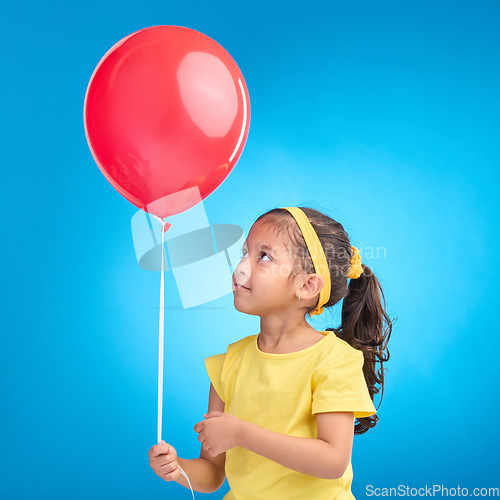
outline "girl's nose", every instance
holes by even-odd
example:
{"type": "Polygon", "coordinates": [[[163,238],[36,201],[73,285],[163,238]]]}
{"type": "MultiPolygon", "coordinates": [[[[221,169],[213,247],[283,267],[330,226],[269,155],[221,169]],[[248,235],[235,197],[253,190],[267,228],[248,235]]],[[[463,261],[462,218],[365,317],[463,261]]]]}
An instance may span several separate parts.
{"type": "Polygon", "coordinates": [[[248,258],[240,262],[240,263],[235,270],[234,275],[237,281],[241,283],[242,284],[244,284],[243,281],[247,281],[249,278],[251,274],[250,266],[248,258]]]}

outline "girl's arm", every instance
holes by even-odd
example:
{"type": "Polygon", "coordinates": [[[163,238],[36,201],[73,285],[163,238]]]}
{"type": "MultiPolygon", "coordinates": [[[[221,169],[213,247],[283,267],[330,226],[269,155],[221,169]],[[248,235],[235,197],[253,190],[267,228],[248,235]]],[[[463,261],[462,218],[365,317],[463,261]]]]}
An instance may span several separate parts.
{"type": "MultiPolygon", "coordinates": [[[[214,457],[209,456],[208,452],[202,448],[200,452],[200,458],[196,459],[182,459],[177,457],[179,464],[187,475],[194,490],[203,493],[211,493],[216,491],[223,485],[225,478],[225,452],[214,457]]],[[[225,405],[211,384],[210,386],[208,411],[219,411],[224,412],[225,405]]],[[[175,481],[189,489],[189,484],[184,476],[180,475],[175,481]]]]}
{"type": "Polygon", "coordinates": [[[264,428],[250,422],[241,420],[240,431],[237,439],[238,445],[296,471],[304,474],[327,479],[335,479],[341,477],[345,471],[351,458],[354,430],[354,412],[326,412],[317,414],[317,438],[307,438],[291,436],[275,432],[264,428]]]}

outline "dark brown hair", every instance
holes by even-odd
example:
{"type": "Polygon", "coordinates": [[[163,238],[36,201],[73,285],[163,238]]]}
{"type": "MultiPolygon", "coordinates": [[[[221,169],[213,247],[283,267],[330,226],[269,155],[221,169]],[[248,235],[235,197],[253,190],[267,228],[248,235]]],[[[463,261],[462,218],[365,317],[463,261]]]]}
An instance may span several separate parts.
{"type": "MultiPolygon", "coordinates": [[[[371,399],[383,389],[377,411],[382,401],[384,385],[384,370],[383,363],[389,360],[389,352],[387,346],[392,330],[392,323],[385,309],[385,296],[378,280],[370,268],[362,264],[363,272],[359,278],[348,281],[347,274],[349,270],[352,253],[349,237],[341,224],[318,210],[306,207],[299,207],[306,214],[322,245],[329,266],[331,283],[331,292],[329,300],[323,307],[327,308],[335,305],[342,299],[341,325],[337,328],[326,328],[353,347],[363,352],[364,358],[363,372],[371,399]],[[376,362],[380,362],[380,368],[376,371],[376,362]]],[[[263,214],[256,220],[272,226],[277,234],[284,234],[291,244],[296,264],[306,273],[315,273],[314,266],[301,231],[293,216],[285,209],[277,208],[263,214]]],[[[376,414],[369,417],[356,419],[354,434],[362,434],[377,424],[379,418],[376,414]]],[[[307,313],[313,312],[313,306],[307,313]]],[[[290,277],[296,272],[292,270],[290,277]]]]}

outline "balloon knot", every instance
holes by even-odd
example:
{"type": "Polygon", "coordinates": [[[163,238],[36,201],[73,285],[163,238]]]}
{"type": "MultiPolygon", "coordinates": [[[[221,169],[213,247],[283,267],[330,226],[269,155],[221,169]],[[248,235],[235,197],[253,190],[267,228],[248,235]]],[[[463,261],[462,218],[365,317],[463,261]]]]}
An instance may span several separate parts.
{"type": "Polygon", "coordinates": [[[173,225],[167,222],[165,222],[162,226],[162,232],[164,233],[173,225]]]}

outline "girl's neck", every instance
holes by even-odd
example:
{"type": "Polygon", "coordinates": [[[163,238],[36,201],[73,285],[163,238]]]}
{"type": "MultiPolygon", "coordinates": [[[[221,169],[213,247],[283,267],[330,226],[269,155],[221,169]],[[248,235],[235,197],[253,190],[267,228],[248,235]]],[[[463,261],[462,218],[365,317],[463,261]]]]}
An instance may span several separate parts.
{"type": "Polygon", "coordinates": [[[304,315],[301,321],[296,320],[292,322],[290,317],[285,319],[281,318],[265,316],[267,317],[261,317],[259,339],[259,347],[270,349],[274,349],[301,344],[306,340],[311,338],[312,334],[316,335],[318,332],[306,322],[304,315]]]}

